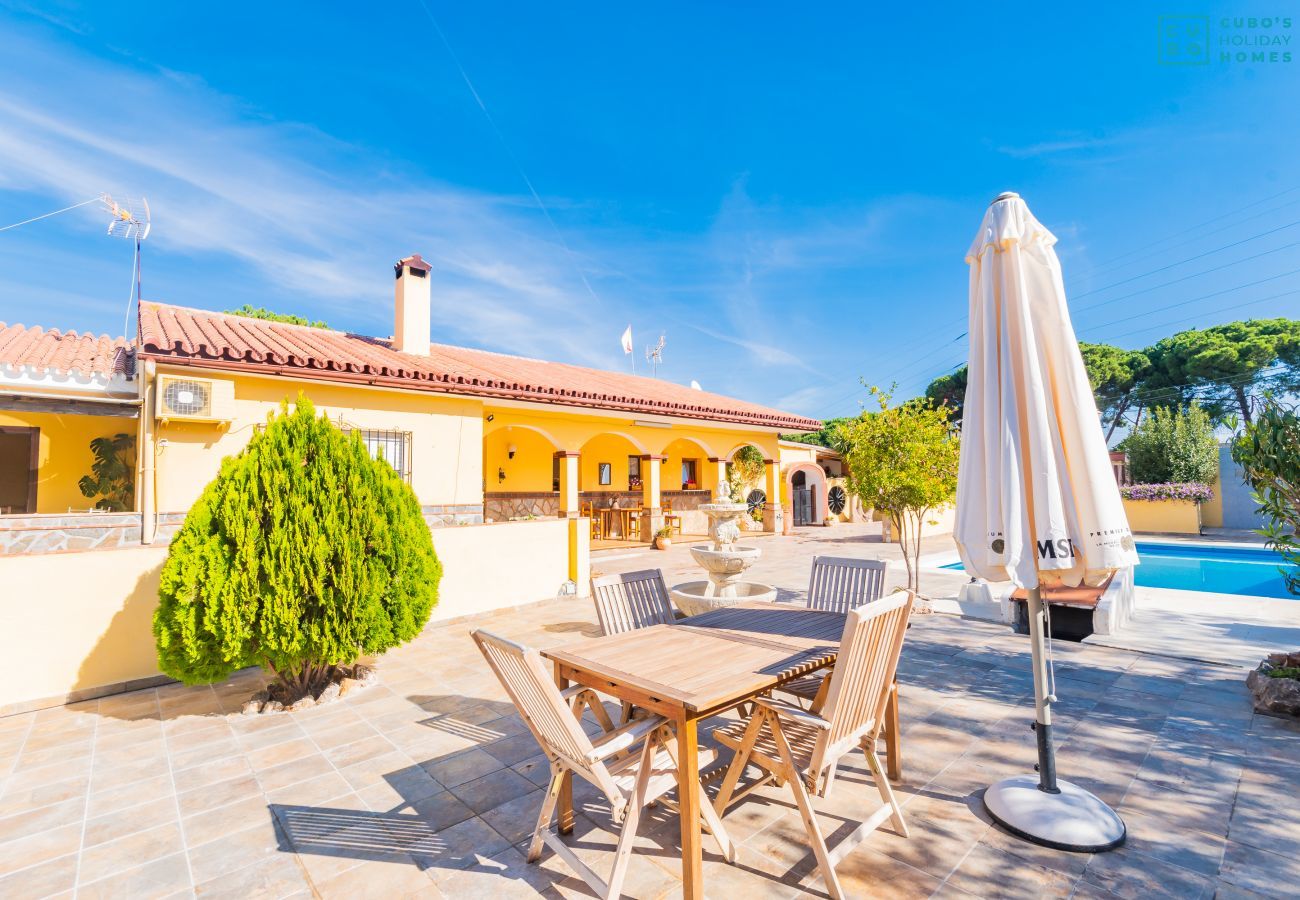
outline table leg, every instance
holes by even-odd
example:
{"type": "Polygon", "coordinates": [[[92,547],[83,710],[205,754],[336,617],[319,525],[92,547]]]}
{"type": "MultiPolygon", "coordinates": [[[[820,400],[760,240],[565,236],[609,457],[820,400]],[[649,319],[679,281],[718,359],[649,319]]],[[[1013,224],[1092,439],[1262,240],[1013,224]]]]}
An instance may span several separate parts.
{"type": "Polygon", "coordinates": [[[887,772],[889,780],[897,782],[902,778],[901,743],[901,738],[899,730],[899,687],[896,681],[890,692],[885,712],[885,721],[884,725],[887,760],[887,772]]]}
{"type": "Polygon", "coordinates": [[[677,721],[679,803],[682,855],[682,887],[684,900],[704,897],[702,878],[701,795],[699,775],[697,720],[688,716],[677,721]]]}
{"type": "MultiPolygon", "coordinates": [[[[562,834],[571,834],[575,825],[573,805],[573,777],[571,772],[566,768],[561,777],[561,783],[558,796],[556,813],[558,832],[562,834]]],[[[568,687],[568,680],[561,675],[560,665],[556,663],[554,667],[555,681],[561,691],[568,687]]]]}

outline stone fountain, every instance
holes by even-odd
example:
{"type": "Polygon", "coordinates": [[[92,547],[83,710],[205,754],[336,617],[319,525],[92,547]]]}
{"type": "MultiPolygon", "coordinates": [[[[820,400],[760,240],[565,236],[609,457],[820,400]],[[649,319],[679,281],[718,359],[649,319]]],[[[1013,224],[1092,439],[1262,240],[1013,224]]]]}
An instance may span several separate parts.
{"type": "Polygon", "coordinates": [[[670,593],[675,604],[688,616],[747,601],[773,601],[777,591],[769,585],[740,581],[742,575],[762,554],[758,547],[737,545],[740,536],[739,519],[748,513],[748,504],[733,502],[725,485],[720,485],[713,502],[698,507],[710,518],[709,533],[713,545],[689,547],[693,558],[707,572],[708,580],[688,582],[674,586],[670,593]]]}

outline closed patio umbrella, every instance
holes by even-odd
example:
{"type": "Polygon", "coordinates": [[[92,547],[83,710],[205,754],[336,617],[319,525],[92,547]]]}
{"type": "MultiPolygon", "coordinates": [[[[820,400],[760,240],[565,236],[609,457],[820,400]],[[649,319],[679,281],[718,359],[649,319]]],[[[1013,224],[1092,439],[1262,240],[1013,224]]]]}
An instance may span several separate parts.
{"type": "Polygon", "coordinates": [[[1054,236],[1036,220],[1018,194],[1004,193],[991,203],[966,258],[970,268],[969,370],[963,412],[961,455],[954,535],[966,572],[991,581],[1010,581],[1027,590],[1035,695],[1039,774],[1013,777],[989,787],[984,799],[991,816],[1010,831],[1035,842],[1066,850],[1094,852],[1119,846],[1126,832],[1122,820],[1095,795],[1056,777],[1052,741],[1045,612],[1039,586],[1099,585],[1115,570],[1137,564],[1137,556],[1112,470],[1094,399],[1069,315],[1054,236]]]}

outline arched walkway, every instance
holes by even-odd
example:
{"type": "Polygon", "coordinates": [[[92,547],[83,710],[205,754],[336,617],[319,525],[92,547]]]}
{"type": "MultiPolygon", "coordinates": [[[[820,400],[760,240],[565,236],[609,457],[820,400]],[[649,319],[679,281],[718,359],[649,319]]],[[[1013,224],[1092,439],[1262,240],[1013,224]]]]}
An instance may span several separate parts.
{"type": "Polygon", "coordinates": [[[791,506],[794,526],[815,525],[824,524],[828,516],[827,495],[827,484],[824,471],[816,463],[803,462],[792,465],[787,472],[785,480],[788,494],[791,499],[791,506]]]}

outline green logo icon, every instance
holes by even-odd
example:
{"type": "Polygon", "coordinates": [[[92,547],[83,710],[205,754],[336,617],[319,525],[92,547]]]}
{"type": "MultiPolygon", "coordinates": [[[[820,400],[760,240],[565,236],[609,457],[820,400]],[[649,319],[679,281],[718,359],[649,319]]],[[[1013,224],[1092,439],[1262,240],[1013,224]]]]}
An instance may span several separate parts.
{"type": "Polygon", "coordinates": [[[1192,15],[1160,15],[1158,21],[1158,62],[1163,65],[1209,65],[1210,59],[1209,17],[1192,15]]]}

